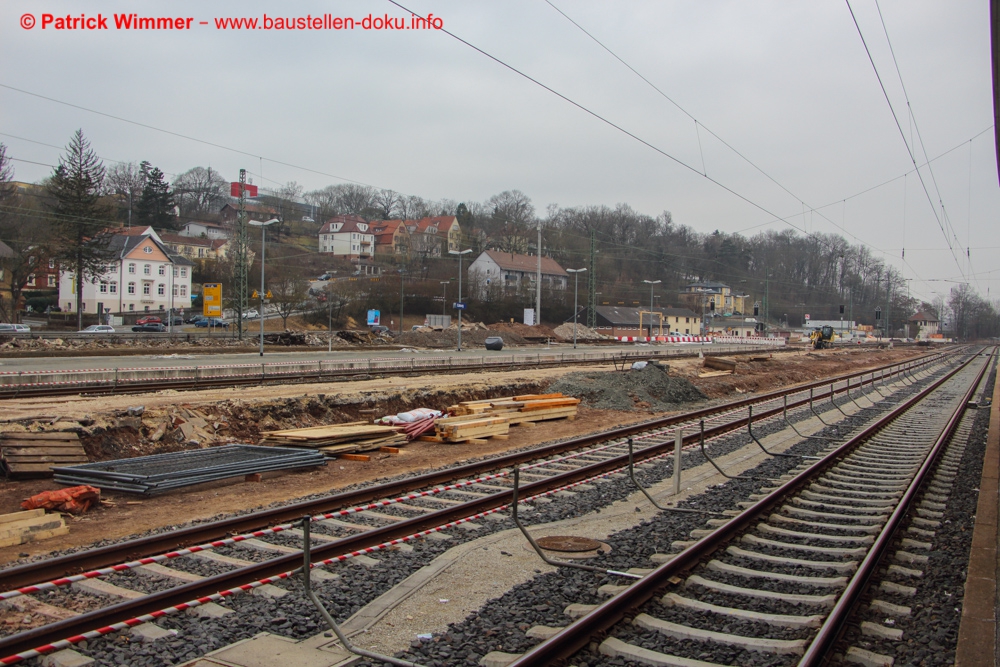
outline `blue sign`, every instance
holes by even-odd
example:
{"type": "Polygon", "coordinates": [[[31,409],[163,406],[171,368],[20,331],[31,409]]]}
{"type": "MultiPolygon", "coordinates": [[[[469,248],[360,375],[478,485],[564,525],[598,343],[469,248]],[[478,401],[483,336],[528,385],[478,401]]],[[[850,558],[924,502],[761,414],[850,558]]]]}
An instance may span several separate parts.
{"type": "Polygon", "coordinates": [[[373,326],[380,324],[380,310],[367,310],[367,326],[373,326]]]}
{"type": "Polygon", "coordinates": [[[453,304],[453,308],[456,309],[462,310],[466,309],[466,304],[457,302],[453,304]]]}

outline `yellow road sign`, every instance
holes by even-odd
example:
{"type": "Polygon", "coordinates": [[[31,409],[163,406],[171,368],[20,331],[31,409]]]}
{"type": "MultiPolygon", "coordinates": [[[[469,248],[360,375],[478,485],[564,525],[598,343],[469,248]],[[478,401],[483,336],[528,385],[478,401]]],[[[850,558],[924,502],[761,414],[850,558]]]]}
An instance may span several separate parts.
{"type": "Polygon", "coordinates": [[[254,290],[251,295],[251,299],[252,298],[256,299],[260,297],[259,296],[258,292],[255,290],[254,290]]]}

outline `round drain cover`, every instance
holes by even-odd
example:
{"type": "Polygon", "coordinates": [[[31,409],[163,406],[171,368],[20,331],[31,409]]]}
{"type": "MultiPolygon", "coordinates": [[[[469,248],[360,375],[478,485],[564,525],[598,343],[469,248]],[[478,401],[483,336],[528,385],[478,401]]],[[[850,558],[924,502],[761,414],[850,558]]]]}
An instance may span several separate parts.
{"type": "Polygon", "coordinates": [[[577,552],[592,551],[598,549],[602,546],[599,541],[588,538],[576,536],[550,536],[537,539],[536,541],[540,547],[546,550],[561,552],[577,552]]]}

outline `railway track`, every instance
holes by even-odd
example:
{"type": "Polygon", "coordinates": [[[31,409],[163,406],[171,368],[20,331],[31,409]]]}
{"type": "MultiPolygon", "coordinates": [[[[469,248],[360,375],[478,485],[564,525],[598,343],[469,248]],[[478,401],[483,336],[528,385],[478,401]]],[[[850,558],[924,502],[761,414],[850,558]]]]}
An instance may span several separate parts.
{"type": "MultiPolygon", "coordinates": [[[[181,391],[228,387],[341,381],[387,375],[423,375],[512,370],[520,368],[549,368],[578,365],[609,364],[624,366],[637,361],[694,357],[703,352],[720,355],[760,354],[760,350],[748,345],[730,346],[690,347],[629,353],[541,352],[533,354],[483,355],[479,357],[372,358],[343,361],[293,362],[151,368],[100,368],[72,371],[0,372],[0,400],[21,398],[84,395],[134,394],[172,389],[181,391]]],[[[767,348],[767,352],[788,351],[792,348],[779,347],[775,349],[767,348]]]]}
{"type": "MultiPolygon", "coordinates": [[[[347,561],[357,562],[363,554],[380,552],[461,526],[477,529],[476,523],[502,517],[513,496],[510,466],[521,466],[521,495],[531,498],[548,497],[619,473],[628,464],[627,437],[639,446],[634,458],[642,465],[662,464],[673,448],[676,428],[692,430],[702,421],[707,439],[719,438],[740,429],[812,415],[821,401],[829,408],[849,401],[860,407],[940,372],[954,363],[954,355],[936,355],[731,403],[474,464],[269,511],[188,528],[0,571],[0,600],[56,617],[67,590],[74,590],[80,613],[0,639],[0,662],[6,664],[142,623],[183,609],[207,606],[245,590],[270,591],[266,587],[285,580],[301,561],[301,533],[288,521],[306,514],[312,516],[313,561],[329,565],[347,561]]],[[[683,439],[684,447],[699,447],[699,434],[693,432],[683,439]]]]}
{"type": "MultiPolygon", "coordinates": [[[[818,665],[830,659],[837,640],[911,506],[917,513],[886,577],[870,605],[890,617],[888,626],[866,621],[863,632],[883,639],[895,635],[891,616],[910,613],[901,603],[927,561],[928,539],[938,524],[961,450],[944,453],[954,434],[963,432],[962,419],[995,358],[992,354],[975,356],[905,401],[846,442],[829,444],[818,461],[804,461],[793,474],[782,476],[743,504],[744,510],[728,509],[729,518],[709,520],[706,527],[692,531],[692,540],[675,542],[678,553],[660,556],[661,564],[638,581],[607,585],[599,592],[613,596],[604,603],[579,606],[568,612],[580,617],[563,628],[539,628],[534,635],[548,638],[510,663],[518,667],[618,658],[635,664],[710,667],[717,664],[818,665]],[[930,492],[917,504],[924,483],[930,481],[930,492]]],[[[863,664],[883,664],[885,657],[848,645],[838,659],[863,664]]]]}

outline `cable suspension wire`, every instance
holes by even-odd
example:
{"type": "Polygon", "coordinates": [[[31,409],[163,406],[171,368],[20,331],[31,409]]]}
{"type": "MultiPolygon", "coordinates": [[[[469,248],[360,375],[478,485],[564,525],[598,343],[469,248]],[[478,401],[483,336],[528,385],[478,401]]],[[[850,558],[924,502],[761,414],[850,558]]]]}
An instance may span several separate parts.
{"type": "Polygon", "coordinates": [[[964,274],[961,264],[958,259],[953,246],[949,238],[943,222],[932,199],[926,183],[921,172],[917,167],[916,159],[906,137],[877,67],[874,62],[873,57],[855,16],[849,0],[845,0],[855,26],[877,79],[894,121],[918,176],[929,205],[947,244],[953,258],[960,272],[964,274]]]}

